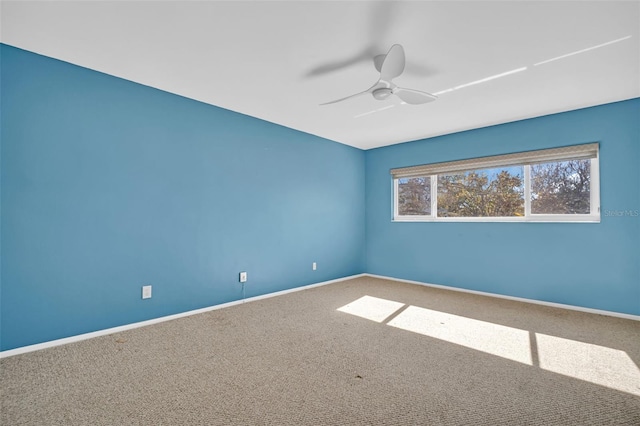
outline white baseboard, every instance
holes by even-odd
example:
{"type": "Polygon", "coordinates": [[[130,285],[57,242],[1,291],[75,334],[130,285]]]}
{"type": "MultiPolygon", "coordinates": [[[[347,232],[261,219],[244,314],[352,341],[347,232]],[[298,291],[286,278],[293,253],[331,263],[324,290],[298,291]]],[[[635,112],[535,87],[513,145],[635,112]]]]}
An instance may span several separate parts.
{"type": "Polygon", "coordinates": [[[589,313],[640,321],[640,316],[558,303],[541,301],[537,300],[453,287],[373,274],[363,273],[285,290],[239,300],[176,314],[87,333],[4,351],[0,351],[0,359],[26,353],[111,334],[198,314],[220,309],[240,304],[269,298],[352,279],[362,277],[370,277],[454,291],[504,299],[509,300],[546,306],[589,313]]]}
{"type": "Polygon", "coordinates": [[[537,300],[480,291],[466,289],[417,281],[396,278],[387,276],[365,273],[364,276],[424,286],[447,290],[473,294],[521,302],[546,306],[589,313],[640,321],[640,316],[636,315],[596,309],[558,303],[537,300]]]}
{"type": "Polygon", "coordinates": [[[313,288],[351,279],[365,276],[365,274],[354,275],[285,290],[252,297],[235,301],[180,313],[115,327],[82,334],[36,344],[3,351],[0,352],[0,359],[30,352],[67,344],[97,337],[116,333],[180,318],[207,312],[245,303],[264,299],[313,288]]]}

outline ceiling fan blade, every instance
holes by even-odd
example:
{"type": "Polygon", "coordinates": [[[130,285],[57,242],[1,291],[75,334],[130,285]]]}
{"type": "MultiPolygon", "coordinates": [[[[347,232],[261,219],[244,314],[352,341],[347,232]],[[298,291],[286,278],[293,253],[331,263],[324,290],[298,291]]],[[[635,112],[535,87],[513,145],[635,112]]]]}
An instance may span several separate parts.
{"type": "Polygon", "coordinates": [[[375,69],[379,72],[381,72],[382,66],[383,63],[386,57],[386,55],[385,54],[381,54],[376,56],[375,56],[373,60],[375,69]]]}
{"type": "Polygon", "coordinates": [[[434,101],[437,99],[437,96],[421,91],[396,87],[392,93],[396,95],[403,101],[408,104],[414,104],[412,105],[422,104],[434,101]]]}
{"type": "Polygon", "coordinates": [[[394,44],[386,55],[380,68],[381,75],[380,79],[388,82],[402,74],[405,66],[405,55],[403,47],[398,44],[394,44]]]}
{"type": "Polygon", "coordinates": [[[320,106],[332,104],[336,103],[352,98],[360,96],[365,94],[372,93],[375,88],[377,87],[378,83],[366,90],[346,97],[320,104],[320,106]]]}

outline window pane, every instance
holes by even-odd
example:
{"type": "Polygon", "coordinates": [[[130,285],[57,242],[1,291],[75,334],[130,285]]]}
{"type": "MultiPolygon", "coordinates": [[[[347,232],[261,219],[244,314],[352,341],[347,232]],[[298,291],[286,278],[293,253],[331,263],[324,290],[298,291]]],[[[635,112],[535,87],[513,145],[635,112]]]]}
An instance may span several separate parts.
{"type": "Polygon", "coordinates": [[[438,176],[438,217],[503,217],[524,216],[523,166],[513,166],[469,171],[458,173],[438,176]]]}
{"type": "Polygon", "coordinates": [[[400,216],[407,215],[431,215],[431,177],[427,177],[405,178],[398,179],[398,213],[400,216]]]}
{"type": "Polygon", "coordinates": [[[531,214],[590,214],[590,159],[584,160],[572,160],[531,165],[531,214]]]}

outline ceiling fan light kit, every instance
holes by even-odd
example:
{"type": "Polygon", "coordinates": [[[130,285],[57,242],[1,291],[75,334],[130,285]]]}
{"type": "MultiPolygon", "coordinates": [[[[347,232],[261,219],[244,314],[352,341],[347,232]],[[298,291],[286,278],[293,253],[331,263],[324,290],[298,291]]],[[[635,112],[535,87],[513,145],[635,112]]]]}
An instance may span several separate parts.
{"type": "Polygon", "coordinates": [[[405,67],[405,55],[403,47],[398,44],[394,44],[386,55],[379,55],[374,60],[374,64],[380,73],[380,77],[375,84],[365,91],[329,102],[320,105],[327,105],[336,103],[365,94],[371,94],[375,100],[383,100],[388,99],[391,95],[395,95],[407,104],[416,105],[427,103],[436,100],[438,96],[425,92],[411,89],[401,88],[392,82],[393,79],[401,75],[405,67]]]}

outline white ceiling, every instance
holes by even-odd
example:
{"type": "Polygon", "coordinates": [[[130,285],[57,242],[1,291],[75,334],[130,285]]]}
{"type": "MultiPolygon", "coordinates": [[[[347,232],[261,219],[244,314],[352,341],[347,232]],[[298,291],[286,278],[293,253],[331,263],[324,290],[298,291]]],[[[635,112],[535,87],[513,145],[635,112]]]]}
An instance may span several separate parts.
{"type": "Polygon", "coordinates": [[[71,2],[1,2],[1,39],[4,43],[357,147],[367,149],[640,96],[640,1],[613,2],[488,1],[431,1],[417,2],[315,1],[153,2],[147,1],[71,2]],[[443,93],[436,102],[417,106],[402,104],[397,98],[379,101],[367,95],[324,107],[319,104],[367,89],[378,79],[372,57],[385,53],[395,42],[404,46],[408,63],[404,73],[394,81],[400,86],[435,93],[525,67],[521,72],[443,93]],[[580,52],[544,64],[539,63],[575,52],[580,52]]]}

